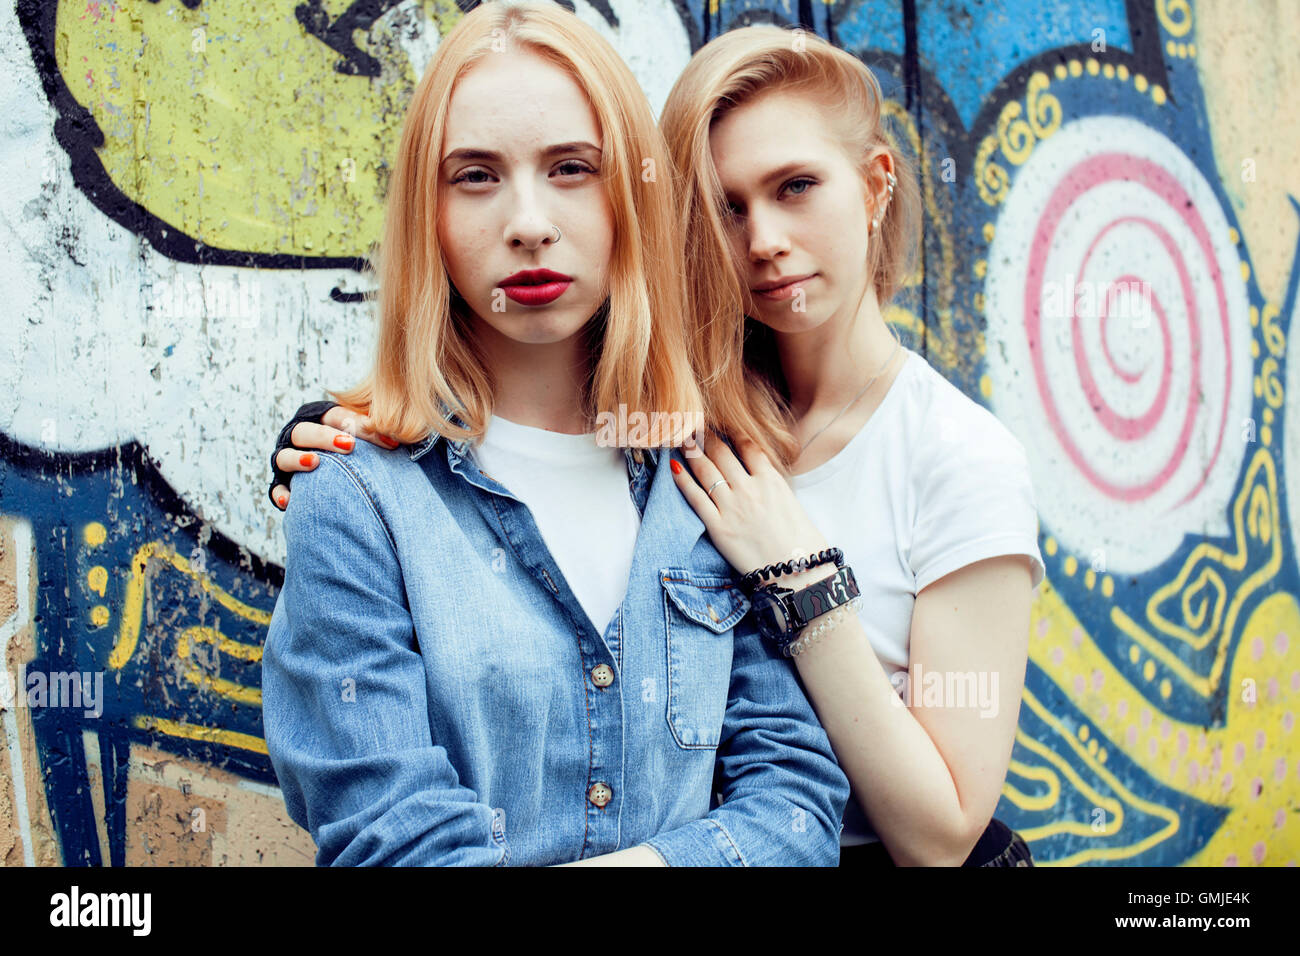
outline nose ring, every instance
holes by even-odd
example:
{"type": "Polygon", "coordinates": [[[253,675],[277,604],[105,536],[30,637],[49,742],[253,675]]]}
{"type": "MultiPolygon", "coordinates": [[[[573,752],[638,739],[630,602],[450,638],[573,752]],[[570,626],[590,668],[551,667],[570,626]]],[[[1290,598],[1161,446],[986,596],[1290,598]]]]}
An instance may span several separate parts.
{"type": "Polygon", "coordinates": [[[562,235],[560,230],[558,226],[552,226],[556,233],[556,236],[552,243],[557,242],[561,239],[562,235]]]}

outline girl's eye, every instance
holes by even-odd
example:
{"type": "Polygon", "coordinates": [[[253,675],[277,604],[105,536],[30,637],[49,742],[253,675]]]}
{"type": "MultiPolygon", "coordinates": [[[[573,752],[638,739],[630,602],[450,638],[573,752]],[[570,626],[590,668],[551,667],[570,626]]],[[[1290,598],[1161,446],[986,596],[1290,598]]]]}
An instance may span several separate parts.
{"type": "Polygon", "coordinates": [[[486,182],[491,179],[491,175],[485,170],[480,168],[472,168],[462,172],[452,180],[453,184],[464,182],[472,184],[481,184],[486,182]]]}
{"type": "Polygon", "coordinates": [[[816,181],[810,178],[806,177],[792,180],[785,185],[784,190],[790,191],[794,195],[804,195],[812,186],[816,185],[816,181]]]}
{"type": "Polygon", "coordinates": [[[590,173],[594,174],[595,170],[585,163],[578,160],[569,160],[563,162],[556,167],[555,171],[562,175],[578,175],[584,173],[590,173]]]}

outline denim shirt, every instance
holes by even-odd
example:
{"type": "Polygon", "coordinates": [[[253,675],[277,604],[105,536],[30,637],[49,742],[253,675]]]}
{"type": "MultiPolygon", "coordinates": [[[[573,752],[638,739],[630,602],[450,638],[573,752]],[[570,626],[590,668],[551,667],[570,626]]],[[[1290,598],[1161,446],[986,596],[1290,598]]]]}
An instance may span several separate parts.
{"type": "Polygon", "coordinates": [[[423,442],[389,451],[361,441],[349,455],[324,452],[316,470],[297,474],[283,526],[287,544],[286,579],[271,619],[262,662],[264,737],[291,818],[312,834],[319,865],[541,865],[569,862],[647,843],[669,865],[836,865],[848,783],[789,663],[755,633],[746,596],[672,479],[667,451],[625,449],[631,495],[642,517],[625,599],[602,634],[596,631],[549,552],[526,505],[480,469],[468,443],[432,434],[423,442]]]}

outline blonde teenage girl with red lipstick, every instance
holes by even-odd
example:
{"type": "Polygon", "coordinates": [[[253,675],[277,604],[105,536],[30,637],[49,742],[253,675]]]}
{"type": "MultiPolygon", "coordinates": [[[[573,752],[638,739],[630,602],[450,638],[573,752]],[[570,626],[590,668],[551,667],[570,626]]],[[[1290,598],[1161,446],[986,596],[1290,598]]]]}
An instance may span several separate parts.
{"type": "Polygon", "coordinates": [[[690,412],[702,408],[686,353],[682,254],[670,186],[641,178],[645,157],[667,170],[668,160],[645,98],[625,64],[595,31],[555,4],[491,4],[475,8],[443,40],[410,105],[392,178],[380,261],[378,340],[372,373],[361,386],[337,396],[349,413],[397,441],[324,451],[298,482],[284,521],[288,560],[261,661],[266,746],[292,818],[312,833],[319,864],[835,865],[848,784],[790,666],[750,625],[746,596],[672,480],[668,448],[604,446],[591,426],[603,410],[690,412]]]}

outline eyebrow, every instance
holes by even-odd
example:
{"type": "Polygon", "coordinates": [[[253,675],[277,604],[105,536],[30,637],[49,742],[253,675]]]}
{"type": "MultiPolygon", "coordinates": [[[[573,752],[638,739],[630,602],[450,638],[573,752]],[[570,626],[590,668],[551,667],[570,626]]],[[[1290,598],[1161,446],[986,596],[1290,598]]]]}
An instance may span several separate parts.
{"type": "MultiPolygon", "coordinates": [[[[494,162],[501,162],[504,156],[498,152],[480,148],[462,147],[452,151],[442,159],[440,166],[456,160],[494,162]]],[[[603,151],[587,141],[573,141],[546,147],[540,155],[545,158],[588,151],[601,155],[603,151]]]]}

